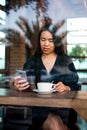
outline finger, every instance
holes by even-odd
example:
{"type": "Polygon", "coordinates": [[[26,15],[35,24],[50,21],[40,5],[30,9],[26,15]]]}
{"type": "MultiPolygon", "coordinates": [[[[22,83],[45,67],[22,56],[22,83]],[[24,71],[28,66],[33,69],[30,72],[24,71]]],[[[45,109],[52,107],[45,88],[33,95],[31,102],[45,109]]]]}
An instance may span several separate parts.
{"type": "Polygon", "coordinates": [[[27,82],[22,82],[24,83],[19,83],[20,87],[24,87],[30,84],[27,82]]]}
{"type": "Polygon", "coordinates": [[[64,87],[60,85],[58,86],[56,86],[56,90],[59,92],[63,92],[64,91],[64,87]]]}
{"type": "Polygon", "coordinates": [[[14,80],[17,80],[21,78],[21,76],[16,76],[15,75],[14,80]]]}
{"type": "Polygon", "coordinates": [[[60,89],[61,87],[62,86],[57,84],[54,86],[56,90],[60,89]]]}
{"type": "Polygon", "coordinates": [[[18,90],[22,91],[30,87],[30,85],[28,85],[24,87],[19,87],[18,90]]]}
{"type": "Polygon", "coordinates": [[[19,79],[17,83],[19,84],[28,83],[26,79],[21,79],[20,81],[19,79]]]}

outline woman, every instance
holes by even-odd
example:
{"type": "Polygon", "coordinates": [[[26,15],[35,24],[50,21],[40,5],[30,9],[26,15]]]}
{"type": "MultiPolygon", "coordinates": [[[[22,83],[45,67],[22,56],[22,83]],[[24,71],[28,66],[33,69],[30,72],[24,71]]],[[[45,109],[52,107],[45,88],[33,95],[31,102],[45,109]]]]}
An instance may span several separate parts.
{"type": "MultiPolygon", "coordinates": [[[[31,87],[31,82],[29,82],[31,76],[32,78],[33,76],[33,80],[35,83],[36,86],[38,81],[39,82],[43,81],[52,82],[53,81],[55,85],[54,86],[57,91],[61,93],[61,92],[74,90],[78,90],[78,76],[73,63],[70,57],[65,54],[62,45],[59,44],[61,43],[58,43],[58,37],[57,37],[52,29],[52,25],[47,25],[49,26],[44,26],[41,30],[39,34],[38,40],[38,44],[37,49],[35,55],[28,59],[28,60],[24,65],[23,69],[26,70],[27,74],[27,75],[29,78],[29,80],[27,81],[23,79],[16,77],[14,83],[15,88],[20,91],[26,90],[27,89],[31,87]]],[[[35,128],[35,130],[37,125],[37,129],[42,126],[43,129],[46,129],[53,130],[51,126],[52,124],[52,123],[57,122],[55,124],[55,126],[59,125],[58,126],[55,130],[58,130],[58,127],[62,127],[60,129],[60,130],[64,130],[66,129],[64,124],[66,124],[70,129],[74,129],[75,130],[74,124],[73,126],[74,121],[76,121],[76,113],[72,110],[70,109],[66,109],[60,108],[62,109],[54,108],[48,108],[38,107],[34,107],[32,108],[33,116],[33,121],[35,128]],[[73,122],[70,118],[70,114],[73,112],[75,114],[72,116],[75,117],[75,119],[73,118],[73,122]],[[49,125],[51,120],[53,120],[53,122],[51,122],[51,125],[49,125]],[[59,116],[56,116],[57,115],[59,116]]]]}

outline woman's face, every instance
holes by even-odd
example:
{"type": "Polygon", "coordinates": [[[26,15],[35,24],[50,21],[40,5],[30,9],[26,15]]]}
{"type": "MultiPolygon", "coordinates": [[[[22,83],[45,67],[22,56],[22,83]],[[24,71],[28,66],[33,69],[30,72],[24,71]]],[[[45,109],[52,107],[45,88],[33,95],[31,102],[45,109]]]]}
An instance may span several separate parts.
{"type": "Polygon", "coordinates": [[[40,43],[41,49],[43,53],[43,54],[47,54],[54,53],[55,46],[54,45],[52,34],[48,31],[43,31],[41,34],[40,39],[40,43]]]}

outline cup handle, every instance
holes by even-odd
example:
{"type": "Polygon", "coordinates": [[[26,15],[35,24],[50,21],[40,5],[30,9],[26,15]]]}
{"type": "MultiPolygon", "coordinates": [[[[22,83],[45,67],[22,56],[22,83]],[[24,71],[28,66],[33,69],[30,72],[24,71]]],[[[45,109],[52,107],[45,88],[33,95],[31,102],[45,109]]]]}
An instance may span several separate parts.
{"type": "Polygon", "coordinates": [[[54,90],[55,90],[55,89],[54,85],[56,84],[53,84],[51,89],[54,90]]]}

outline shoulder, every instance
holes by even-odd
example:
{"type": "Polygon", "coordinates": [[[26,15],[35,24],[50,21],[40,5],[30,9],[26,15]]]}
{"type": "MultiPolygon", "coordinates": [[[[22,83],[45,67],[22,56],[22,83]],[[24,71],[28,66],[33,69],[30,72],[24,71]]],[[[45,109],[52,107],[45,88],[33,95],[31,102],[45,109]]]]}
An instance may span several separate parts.
{"type": "Polygon", "coordinates": [[[34,67],[37,59],[36,56],[33,56],[29,57],[25,63],[23,68],[26,69],[30,69],[28,68],[34,67]]]}
{"type": "Polygon", "coordinates": [[[66,59],[70,60],[72,58],[66,54],[62,54],[64,55],[59,55],[60,58],[66,59]]]}
{"type": "Polygon", "coordinates": [[[40,58],[34,55],[30,57],[29,57],[26,62],[35,62],[40,58]]]}
{"type": "Polygon", "coordinates": [[[68,65],[68,64],[72,63],[72,61],[71,57],[65,54],[61,55],[59,55],[58,58],[60,64],[63,65],[68,65]]]}

